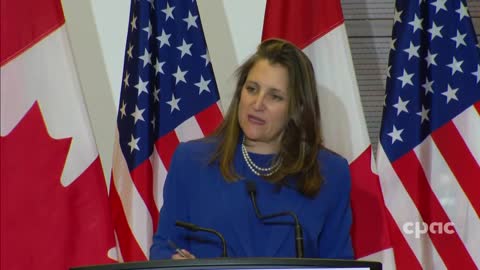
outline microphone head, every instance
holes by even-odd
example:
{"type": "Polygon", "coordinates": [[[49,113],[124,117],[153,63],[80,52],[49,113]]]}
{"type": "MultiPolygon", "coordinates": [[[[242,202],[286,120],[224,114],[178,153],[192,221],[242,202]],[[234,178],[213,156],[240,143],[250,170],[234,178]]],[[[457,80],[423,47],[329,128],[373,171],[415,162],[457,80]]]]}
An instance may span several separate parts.
{"type": "Polygon", "coordinates": [[[256,186],[255,182],[251,181],[252,180],[247,180],[246,183],[247,192],[250,194],[251,193],[256,194],[256,186]]]}
{"type": "Polygon", "coordinates": [[[189,230],[193,231],[197,231],[199,230],[197,226],[193,224],[185,222],[178,220],[175,222],[176,227],[177,226],[182,227],[189,230]]]}

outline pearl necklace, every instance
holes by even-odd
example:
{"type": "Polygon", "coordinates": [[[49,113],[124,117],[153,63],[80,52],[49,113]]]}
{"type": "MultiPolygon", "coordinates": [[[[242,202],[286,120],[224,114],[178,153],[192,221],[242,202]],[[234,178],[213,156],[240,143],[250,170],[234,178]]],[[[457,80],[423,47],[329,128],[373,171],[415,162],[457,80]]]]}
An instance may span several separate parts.
{"type": "Polygon", "coordinates": [[[245,146],[245,138],[244,136],[241,146],[242,154],[245,161],[247,165],[252,172],[258,176],[269,176],[276,172],[280,167],[281,161],[279,158],[276,162],[276,163],[269,167],[265,168],[261,167],[254,163],[252,159],[251,159],[245,146]]]}

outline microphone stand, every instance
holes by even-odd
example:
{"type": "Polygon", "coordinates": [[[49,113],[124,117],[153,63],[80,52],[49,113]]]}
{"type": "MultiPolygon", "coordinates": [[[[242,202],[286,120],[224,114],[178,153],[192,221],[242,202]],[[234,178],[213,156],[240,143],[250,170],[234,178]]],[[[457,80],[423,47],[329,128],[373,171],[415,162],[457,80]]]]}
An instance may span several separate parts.
{"type": "Polygon", "coordinates": [[[196,232],[197,231],[201,231],[210,233],[214,234],[221,240],[222,244],[223,251],[222,252],[222,257],[228,257],[227,253],[227,249],[226,242],[223,236],[217,231],[212,229],[200,227],[194,224],[181,221],[176,221],[175,225],[186,229],[192,231],[196,232]]]}
{"type": "Polygon", "coordinates": [[[262,221],[273,218],[283,216],[290,216],[294,219],[295,227],[295,238],[296,258],[303,258],[304,256],[303,232],[301,225],[296,214],[290,211],[283,212],[266,215],[265,216],[261,215],[256,203],[256,190],[255,183],[251,181],[247,181],[247,190],[250,196],[255,212],[256,216],[262,221]]]}

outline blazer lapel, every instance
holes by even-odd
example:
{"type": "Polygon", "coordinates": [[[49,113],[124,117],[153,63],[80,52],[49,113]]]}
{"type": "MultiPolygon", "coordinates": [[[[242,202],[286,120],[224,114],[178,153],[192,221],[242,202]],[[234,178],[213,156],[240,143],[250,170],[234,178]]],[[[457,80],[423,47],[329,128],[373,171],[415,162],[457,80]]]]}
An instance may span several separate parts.
{"type": "Polygon", "coordinates": [[[232,233],[227,235],[231,238],[226,240],[228,246],[229,242],[233,248],[234,247],[236,251],[236,256],[253,256],[249,241],[251,235],[248,214],[247,210],[249,206],[245,205],[245,198],[246,194],[245,189],[241,187],[240,183],[225,183],[224,187],[221,190],[221,196],[225,213],[227,213],[227,219],[228,219],[232,229],[232,233]],[[239,254],[240,251],[244,254],[239,254]],[[238,250],[240,247],[241,251],[238,250]]]}

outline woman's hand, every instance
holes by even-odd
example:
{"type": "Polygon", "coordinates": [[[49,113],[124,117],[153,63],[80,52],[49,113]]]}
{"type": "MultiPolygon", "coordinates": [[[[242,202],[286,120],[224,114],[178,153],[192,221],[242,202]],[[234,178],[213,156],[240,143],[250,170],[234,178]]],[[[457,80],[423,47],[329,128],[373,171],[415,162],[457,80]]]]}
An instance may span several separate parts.
{"type": "Polygon", "coordinates": [[[172,255],[171,259],[175,260],[190,259],[195,259],[196,257],[188,251],[184,249],[178,249],[177,252],[172,255]]]}

